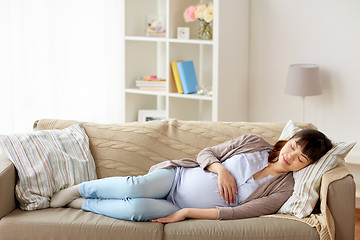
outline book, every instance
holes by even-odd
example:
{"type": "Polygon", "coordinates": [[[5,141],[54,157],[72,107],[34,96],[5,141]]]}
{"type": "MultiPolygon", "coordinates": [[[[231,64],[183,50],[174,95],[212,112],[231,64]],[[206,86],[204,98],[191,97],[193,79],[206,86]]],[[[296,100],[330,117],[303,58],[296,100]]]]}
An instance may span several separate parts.
{"type": "Polygon", "coordinates": [[[166,87],[166,81],[152,81],[140,80],[136,80],[136,86],[162,86],[166,87]]]}
{"type": "Polygon", "coordinates": [[[166,87],[156,86],[139,86],[138,88],[139,90],[154,91],[166,91],[166,87]]]}
{"type": "Polygon", "coordinates": [[[198,91],[199,87],[198,86],[196,74],[193,61],[180,61],[182,62],[177,62],[177,67],[179,74],[184,94],[194,93],[198,91]]]}
{"type": "Polygon", "coordinates": [[[150,76],[146,76],[138,77],[136,81],[135,80],[136,86],[139,90],[162,91],[165,91],[166,89],[166,79],[160,78],[154,75],[150,76]]]}
{"type": "Polygon", "coordinates": [[[183,94],[184,93],[183,90],[179,74],[177,66],[177,62],[179,61],[175,61],[171,62],[171,67],[175,83],[177,90],[177,91],[179,94],[183,94]]]}
{"type": "Polygon", "coordinates": [[[148,76],[141,76],[137,78],[137,80],[148,81],[165,81],[167,80],[163,78],[159,78],[155,75],[152,75],[148,76]]]}

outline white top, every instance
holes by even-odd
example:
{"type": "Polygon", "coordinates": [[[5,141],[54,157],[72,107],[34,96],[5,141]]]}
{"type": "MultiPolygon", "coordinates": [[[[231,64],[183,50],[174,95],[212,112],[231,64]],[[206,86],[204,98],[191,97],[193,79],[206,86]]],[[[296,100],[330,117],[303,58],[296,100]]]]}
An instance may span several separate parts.
{"type": "Polygon", "coordinates": [[[237,182],[238,192],[235,203],[231,205],[225,203],[225,199],[221,199],[218,184],[217,174],[208,171],[204,171],[201,167],[189,168],[177,167],[174,183],[167,199],[169,201],[181,208],[207,208],[236,206],[248,197],[257,187],[268,179],[272,177],[271,175],[257,181],[252,178],[253,174],[268,166],[268,150],[251,153],[247,153],[236,155],[226,160],[222,163],[229,171],[237,182]]]}

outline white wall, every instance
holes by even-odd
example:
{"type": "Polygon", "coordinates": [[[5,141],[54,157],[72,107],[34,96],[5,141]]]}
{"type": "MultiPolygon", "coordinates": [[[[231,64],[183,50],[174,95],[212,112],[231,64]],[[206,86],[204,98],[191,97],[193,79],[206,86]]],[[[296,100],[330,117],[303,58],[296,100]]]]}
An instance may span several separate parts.
{"type": "Polygon", "coordinates": [[[285,121],[289,119],[301,120],[301,97],[285,95],[284,91],[288,68],[289,64],[300,63],[314,63],[320,65],[320,72],[324,85],[324,94],[319,96],[307,97],[305,101],[305,121],[312,122],[332,139],[338,141],[358,141],[358,145],[350,154],[359,156],[360,164],[360,0],[251,0],[250,27],[250,59],[249,82],[249,121],[285,121]]]}

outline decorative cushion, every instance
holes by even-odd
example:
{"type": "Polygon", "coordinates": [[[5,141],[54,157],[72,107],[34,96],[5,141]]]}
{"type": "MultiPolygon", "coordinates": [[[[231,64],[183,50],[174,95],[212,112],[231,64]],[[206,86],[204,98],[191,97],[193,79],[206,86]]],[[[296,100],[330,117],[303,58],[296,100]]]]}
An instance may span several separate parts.
{"type": "Polygon", "coordinates": [[[289,120],[283,129],[279,138],[279,140],[287,140],[291,138],[294,134],[301,130],[301,129],[293,120],[289,120]]]}
{"type": "MultiPolygon", "coordinates": [[[[337,166],[338,163],[346,157],[346,156],[357,142],[343,143],[345,142],[335,143],[333,141],[333,148],[326,153],[322,158],[315,163],[310,165],[305,168],[293,173],[293,175],[295,182],[294,191],[292,195],[278,211],[280,213],[296,215],[296,217],[303,218],[311,214],[319,197],[321,178],[324,173],[337,166]]],[[[284,128],[279,140],[286,140],[293,136],[297,131],[301,130],[294,121],[290,120],[284,128]]]]}
{"type": "Polygon", "coordinates": [[[16,195],[19,201],[21,210],[33,210],[49,207],[49,201],[51,196],[56,192],[64,188],[86,181],[96,179],[95,163],[89,148],[89,140],[84,130],[80,124],[77,124],[62,130],[52,130],[36,131],[28,134],[0,135],[0,145],[15,166],[17,170],[19,178],[16,188],[16,195]]]}

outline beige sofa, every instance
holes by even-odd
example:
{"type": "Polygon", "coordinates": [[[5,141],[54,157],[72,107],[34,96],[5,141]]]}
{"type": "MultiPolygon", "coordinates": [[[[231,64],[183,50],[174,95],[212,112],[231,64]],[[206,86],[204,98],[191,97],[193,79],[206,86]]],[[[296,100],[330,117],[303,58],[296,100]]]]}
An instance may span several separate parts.
{"type": "MultiPolygon", "coordinates": [[[[209,220],[188,220],[177,223],[165,224],[145,222],[133,222],[114,219],[84,211],[69,208],[47,209],[31,211],[23,211],[17,208],[14,192],[16,181],[16,171],[12,163],[2,154],[0,160],[0,240],[17,239],[77,239],[185,239],[189,240],[196,239],[253,239],[321,239],[316,229],[301,221],[284,218],[266,217],[227,221],[209,220]]],[[[215,145],[243,134],[257,134],[262,136],[271,143],[275,143],[286,123],[208,122],[200,122],[169,120],[142,123],[108,124],[82,123],[90,140],[90,148],[95,160],[98,178],[113,176],[145,174],[152,165],[165,160],[187,157],[195,158],[198,152],[205,147],[215,145]]],[[[330,184],[328,190],[328,206],[334,219],[336,239],[341,240],[354,239],[355,197],[355,185],[352,177],[349,175],[344,178],[330,184]]],[[[61,120],[48,120],[44,119],[37,123],[38,130],[49,129],[62,129],[78,122],[61,120]]],[[[310,124],[300,124],[301,127],[314,127],[310,124]]],[[[331,171],[324,175],[323,179],[331,175],[331,171]]]]}

